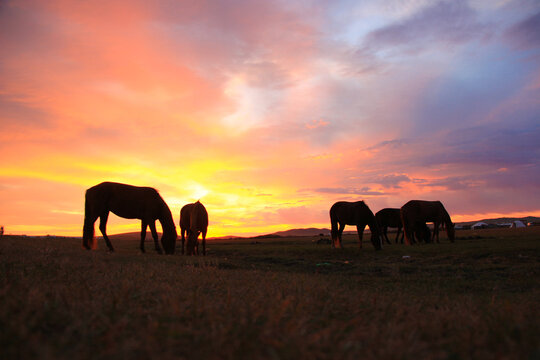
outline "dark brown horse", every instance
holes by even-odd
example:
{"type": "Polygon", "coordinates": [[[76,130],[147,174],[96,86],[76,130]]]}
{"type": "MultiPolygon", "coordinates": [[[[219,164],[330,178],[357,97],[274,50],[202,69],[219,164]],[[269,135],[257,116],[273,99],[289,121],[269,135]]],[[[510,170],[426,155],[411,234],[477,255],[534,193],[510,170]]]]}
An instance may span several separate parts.
{"type": "Polygon", "coordinates": [[[181,209],[180,216],[180,224],[182,243],[182,254],[184,254],[184,249],[185,235],[187,232],[187,238],[186,251],[187,255],[191,255],[195,254],[198,255],[198,238],[199,234],[202,234],[203,255],[206,255],[205,244],[208,225],[208,214],[205,207],[198,201],[195,203],[187,204],[181,209]]]}
{"type": "Polygon", "coordinates": [[[145,252],[144,245],[147,227],[149,226],[154,240],[156,252],[163,253],[158,242],[158,237],[155,225],[156,220],[160,221],[163,232],[161,242],[166,254],[173,254],[175,249],[177,233],[170,209],[156,190],[149,187],[138,187],[124,184],[109,182],[104,182],[86,190],[85,215],[83,231],[83,247],[87,249],[96,248],[96,241],[94,237],[94,224],[98,217],[100,218],[99,228],[110,251],[115,251],[106,233],[106,225],[110,211],[120,217],[130,219],[141,219],[141,237],[140,248],[143,253],[145,252]]]}
{"type": "Polygon", "coordinates": [[[376,213],[375,215],[379,229],[380,230],[385,241],[389,244],[391,243],[388,238],[387,233],[388,226],[389,227],[397,228],[397,232],[395,242],[397,245],[400,234],[401,234],[401,242],[403,245],[403,240],[402,223],[400,215],[400,208],[384,208],[376,213]]]}
{"type": "Polygon", "coordinates": [[[362,201],[357,202],[336,202],[330,209],[332,247],[335,248],[343,248],[342,241],[342,235],[345,225],[356,225],[359,239],[359,247],[362,248],[362,239],[365,226],[368,225],[371,232],[371,241],[376,250],[381,250],[381,243],[377,223],[374,215],[367,205],[362,201]]]}
{"type": "Polygon", "coordinates": [[[448,237],[452,243],[455,239],[454,226],[448,213],[440,201],[411,200],[401,207],[401,217],[404,229],[405,237],[408,244],[414,243],[415,224],[420,223],[433,222],[434,226],[431,241],[435,241],[439,242],[439,226],[444,223],[448,237]]]}

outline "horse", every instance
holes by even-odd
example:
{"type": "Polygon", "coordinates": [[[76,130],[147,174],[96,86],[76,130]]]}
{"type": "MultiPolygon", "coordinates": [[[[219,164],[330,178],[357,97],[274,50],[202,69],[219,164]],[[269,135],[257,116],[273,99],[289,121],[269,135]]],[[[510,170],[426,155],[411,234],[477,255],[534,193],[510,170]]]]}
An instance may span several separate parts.
{"type": "Polygon", "coordinates": [[[205,243],[208,225],[208,214],[206,209],[203,204],[198,201],[198,202],[185,205],[180,212],[180,224],[182,243],[182,254],[184,254],[185,233],[187,233],[187,238],[186,251],[187,255],[199,254],[198,251],[198,237],[202,232],[202,237],[203,255],[206,255],[205,243]]]}
{"type": "Polygon", "coordinates": [[[380,239],[378,226],[374,215],[364,201],[352,202],[346,202],[342,201],[334,203],[330,210],[332,248],[343,248],[342,241],[342,234],[346,225],[356,225],[359,239],[359,247],[362,248],[362,239],[365,226],[368,225],[371,232],[371,241],[376,250],[380,250],[382,245],[380,239]]]}
{"type": "Polygon", "coordinates": [[[439,243],[439,228],[442,222],[444,223],[448,237],[452,243],[455,239],[454,225],[448,213],[440,201],[411,200],[401,207],[400,214],[402,221],[407,244],[415,243],[414,232],[415,224],[419,222],[425,223],[428,222],[434,222],[434,227],[431,238],[432,243],[436,238],[437,243],[439,243]]]}
{"type": "Polygon", "coordinates": [[[384,208],[376,213],[375,216],[379,229],[382,233],[382,237],[385,239],[388,244],[392,244],[389,240],[387,235],[387,231],[388,227],[398,228],[396,235],[395,242],[397,244],[401,232],[401,244],[403,244],[403,240],[402,223],[400,215],[400,208],[384,208]]]}
{"type": "Polygon", "coordinates": [[[138,187],[125,184],[110,182],[103,182],[86,190],[85,199],[85,214],[83,232],[83,247],[89,250],[96,248],[97,242],[94,236],[94,224],[99,216],[100,222],[99,228],[108,248],[112,253],[114,249],[106,232],[106,225],[110,211],[120,217],[130,219],[141,219],[141,235],[140,248],[141,252],[145,252],[144,244],[147,226],[149,226],[154,240],[156,252],[163,253],[158,242],[158,237],[155,225],[156,220],[160,221],[163,232],[161,242],[166,254],[174,254],[176,245],[177,233],[171,211],[156,189],[149,187],[138,187]]]}

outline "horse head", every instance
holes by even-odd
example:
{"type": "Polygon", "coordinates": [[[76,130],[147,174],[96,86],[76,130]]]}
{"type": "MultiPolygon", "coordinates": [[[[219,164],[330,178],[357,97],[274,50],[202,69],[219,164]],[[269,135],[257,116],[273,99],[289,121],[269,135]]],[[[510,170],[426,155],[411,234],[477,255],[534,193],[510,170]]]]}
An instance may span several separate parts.
{"type": "Polygon", "coordinates": [[[446,229],[448,237],[451,242],[454,242],[455,240],[455,224],[451,222],[448,224],[446,224],[446,229]]]}
{"type": "Polygon", "coordinates": [[[382,246],[382,243],[380,235],[378,230],[374,231],[372,229],[371,240],[371,241],[376,250],[381,250],[382,246]]]}
{"type": "Polygon", "coordinates": [[[381,250],[382,248],[382,239],[381,235],[379,222],[377,218],[365,203],[364,205],[368,214],[369,219],[368,224],[369,227],[371,232],[371,241],[376,250],[381,250]]]}
{"type": "Polygon", "coordinates": [[[166,254],[174,254],[176,245],[177,235],[176,228],[174,227],[166,232],[164,228],[163,234],[161,239],[161,243],[166,254]]]}

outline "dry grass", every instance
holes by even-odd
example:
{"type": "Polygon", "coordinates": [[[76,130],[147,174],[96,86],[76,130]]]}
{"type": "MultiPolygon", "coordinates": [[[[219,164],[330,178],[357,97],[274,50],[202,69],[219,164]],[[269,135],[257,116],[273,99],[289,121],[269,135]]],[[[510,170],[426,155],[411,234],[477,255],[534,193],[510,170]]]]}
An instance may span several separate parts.
{"type": "Polygon", "coordinates": [[[540,232],[537,228],[519,231],[458,232],[458,242],[410,247],[394,244],[377,253],[368,243],[361,252],[350,237],[344,251],[332,251],[328,245],[316,245],[306,238],[267,240],[255,245],[240,241],[209,243],[210,255],[203,258],[138,253],[136,242],[115,242],[116,254],[107,253],[103,246],[96,252],[82,251],[79,240],[72,239],[3,237],[0,247],[0,344],[4,358],[75,358],[79,359],[132,358],[181,358],[238,359],[243,358],[388,359],[531,359],[540,357],[539,312],[540,232]]]}

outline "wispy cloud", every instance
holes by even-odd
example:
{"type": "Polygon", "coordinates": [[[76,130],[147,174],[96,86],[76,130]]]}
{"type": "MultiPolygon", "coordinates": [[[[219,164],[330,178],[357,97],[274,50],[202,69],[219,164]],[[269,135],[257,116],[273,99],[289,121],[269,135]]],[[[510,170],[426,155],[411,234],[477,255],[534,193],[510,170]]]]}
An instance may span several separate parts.
{"type": "Polygon", "coordinates": [[[511,27],[506,31],[506,35],[516,46],[527,49],[530,48],[534,49],[540,47],[540,12],[538,12],[529,16],[511,27]]]}
{"type": "Polygon", "coordinates": [[[314,120],[309,123],[308,123],[305,125],[307,129],[311,129],[310,130],[328,126],[330,123],[321,119],[319,120],[314,120]]]}
{"type": "Polygon", "coordinates": [[[384,192],[374,191],[367,187],[359,188],[342,188],[339,187],[335,188],[318,188],[314,189],[315,192],[332,194],[349,195],[372,196],[377,196],[384,195],[384,192]]]}

